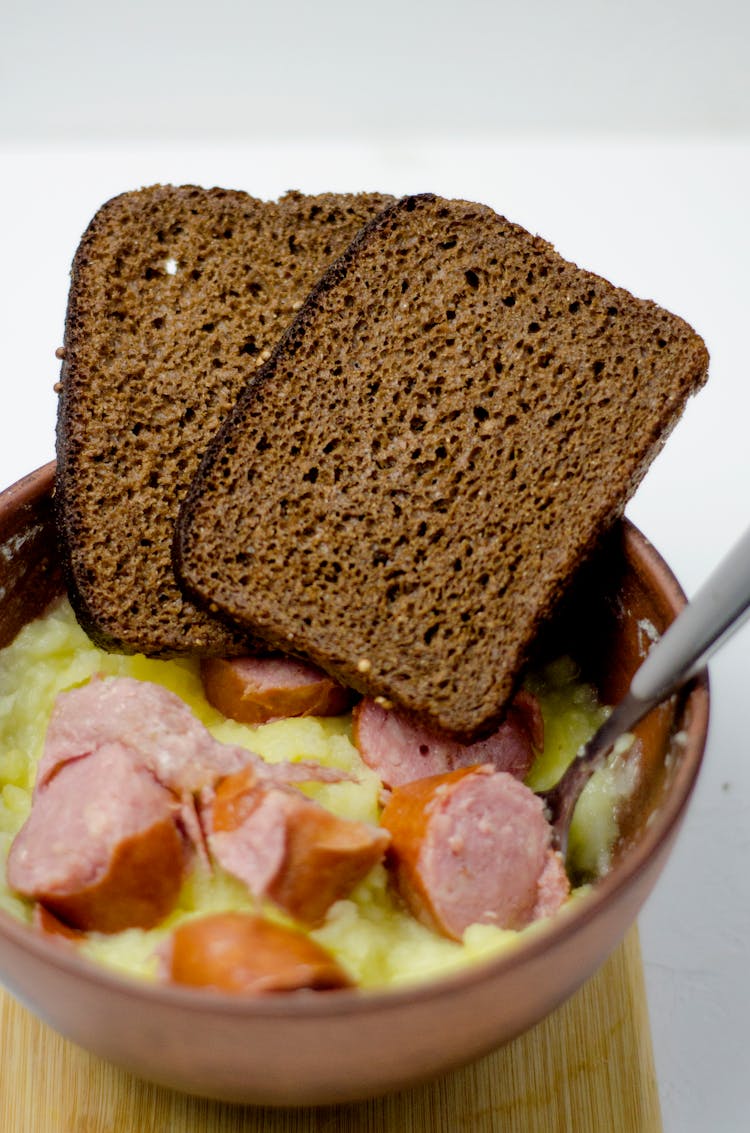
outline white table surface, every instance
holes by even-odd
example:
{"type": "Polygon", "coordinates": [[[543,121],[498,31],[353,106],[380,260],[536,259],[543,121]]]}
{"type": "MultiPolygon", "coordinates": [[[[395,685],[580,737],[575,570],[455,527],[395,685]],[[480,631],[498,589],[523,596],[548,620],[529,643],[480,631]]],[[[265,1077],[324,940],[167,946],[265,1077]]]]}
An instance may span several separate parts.
{"type": "MultiPolygon", "coordinates": [[[[0,378],[0,484],[4,486],[54,456],[56,347],[61,344],[70,262],[81,233],[101,202],[121,191],[157,181],[235,187],[268,198],[294,187],[305,191],[379,189],[396,193],[425,190],[480,200],[551,240],[565,256],[684,316],[705,338],[712,357],[710,382],[688,408],[627,511],[663,554],[690,595],[744,529],[750,514],[750,365],[747,352],[750,327],[750,141],[599,141],[487,141],[481,144],[237,145],[0,148],[0,322],[3,363],[0,378]]],[[[640,919],[652,1027],[665,1128],[669,1133],[746,1130],[750,1067],[748,941],[750,937],[750,758],[747,709],[750,680],[750,628],[744,629],[712,661],[712,724],[703,772],[673,857],[640,919]]]]}

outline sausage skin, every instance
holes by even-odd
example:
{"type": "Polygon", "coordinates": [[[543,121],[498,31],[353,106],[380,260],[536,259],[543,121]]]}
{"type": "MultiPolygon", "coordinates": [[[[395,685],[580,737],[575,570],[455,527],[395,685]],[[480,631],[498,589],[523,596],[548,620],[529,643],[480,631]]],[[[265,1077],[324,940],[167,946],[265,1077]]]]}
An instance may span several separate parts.
{"type": "Polygon", "coordinates": [[[33,927],[48,937],[52,937],[67,944],[75,944],[84,939],[84,934],[79,930],[72,928],[60,920],[43,905],[38,903],[34,906],[32,921],[33,927]]]}
{"type": "Polygon", "coordinates": [[[302,989],[327,990],[351,987],[353,983],[332,956],[302,933],[279,925],[260,917],[241,913],[224,913],[202,917],[183,923],[173,933],[168,976],[176,983],[219,990],[242,995],[254,995],[293,991],[302,989]]]}
{"type": "Polygon", "coordinates": [[[395,887],[416,918],[443,935],[459,940],[470,923],[491,923],[501,928],[520,929],[537,917],[553,912],[567,896],[569,887],[561,860],[550,848],[550,832],[541,800],[513,776],[487,766],[460,768],[446,774],[420,779],[394,789],[381,817],[382,825],[390,831],[392,840],[387,859],[395,887]]]}
{"type": "Polygon", "coordinates": [[[255,725],[279,718],[307,716],[336,716],[348,711],[350,700],[349,690],[312,665],[286,657],[247,658],[234,659],[206,658],[201,660],[200,671],[204,692],[209,702],[225,716],[247,724],[255,725]]]}

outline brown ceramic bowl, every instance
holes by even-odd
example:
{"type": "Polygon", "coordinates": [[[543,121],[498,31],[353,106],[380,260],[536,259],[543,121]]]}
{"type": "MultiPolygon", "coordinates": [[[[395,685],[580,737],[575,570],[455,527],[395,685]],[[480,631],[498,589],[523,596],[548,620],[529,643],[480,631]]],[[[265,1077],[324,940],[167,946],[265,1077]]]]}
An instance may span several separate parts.
{"type": "MultiPolygon", "coordinates": [[[[327,1103],[358,1099],[408,1085],[470,1061],[512,1038],[547,1015],[591,975],[624,935],[664,866],[699,770],[708,724],[708,688],[705,674],[649,717],[639,729],[642,745],[642,774],[638,788],[623,813],[614,868],[587,897],[512,952],[450,976],[410,989],[376,993],[349,991],[299,994],[247,1000],[175,987],[142,985],[93,966],[0,912],[0,978],[17,997],[54,1028],[82,1046],[142,1076],[185,1091],[233,1101],[286,1105],[327,1103]]],[[[645,649],[644,618],[662,632],[684,603],[682,591],[663,561],[640,533],[626,521],[617,526],[573,592],[541,647],[552,649],[557,636],[597,682],[605,702],[621,697],[645,649]]],[[[52,465],[36,471],[0,495],[0,644],[4,644],[60,590],[51,514],[52,465]]]]}

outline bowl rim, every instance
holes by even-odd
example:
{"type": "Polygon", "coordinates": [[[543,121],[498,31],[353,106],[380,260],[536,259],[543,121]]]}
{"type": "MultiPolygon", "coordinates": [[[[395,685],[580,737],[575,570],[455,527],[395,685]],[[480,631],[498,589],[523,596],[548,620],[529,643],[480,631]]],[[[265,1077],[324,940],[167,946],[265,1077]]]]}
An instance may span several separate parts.
{"type": "MultiPolygon", "coordinates": [[[[0,909],[0,936],[62,972],[89,981],[110,992],[135,1000],[201,1013],[207,1010],[230,1016],[247,1016],[259,1020],[291,1017],[316,1019],[395,1010],[401,1005],[451,997],[541,957],[550,948],[566,941],[583,927],[598,919],[612,898],[629,890],[647,864],[671,838],[683,816],[699,774],[707,742],[710,704],[708,672],[705,668],[684,687],[683,714],[690,703],[691,717],[683,756],[666,798],[636,845],[628,850],[612,872],[525,938],[493,955],[476,957],[468,966],[389,988],[376,989],[362,988],[342,989],[324,994],[302,991],[290,996],[241,997],[217,991],[142,980],[78,955],[74,950],[0,909]]],[[[659,581],[662,594],[676,613],[686,601],[685,593],[667,563],[649,540],[627,517],[623,517],[624,548],[643,563],[648,573],[659,581]]],[[[0,492],[0,502],[7,507],[21,507],[54,490],[55,460],[36,469],[0,492]]]]}

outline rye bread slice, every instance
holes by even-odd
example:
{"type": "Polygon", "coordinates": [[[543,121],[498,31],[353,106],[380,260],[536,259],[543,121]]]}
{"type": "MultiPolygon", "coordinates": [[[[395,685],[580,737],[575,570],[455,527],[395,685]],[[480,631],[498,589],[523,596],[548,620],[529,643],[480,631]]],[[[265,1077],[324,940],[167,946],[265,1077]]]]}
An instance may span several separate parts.
{"type": "Polygon", "coordinates": [[[186,601],[174,579],[170,554],[178,506],[208,442],[257,366],[261,365],[325,268],[347,247],[361,226],[394,199],[380,194],[307,196],[290,192],[278,202],[263,202],[240,192],[192,187],[157,186],[115,197],[96,214],[83,237],[73,262],[58,417],[56,509],[71,599],[80,622],[96,642],[106,648],[162,656],[196,652],[219,654],[243,652],[256,647],[186,601]]]}
{"type": "Polygon", "coordinates": [[[181,510],[176,548],[178,574],[191,593],[281,649],[303,654],[345,683],[411,711],[430,725],[467,739],[496,726],[536,636],[574,573],[625,505],[691,394],[705,381],[708,357],[703,341],[683,320],[562,259],[550,244],[477,204],[424,195],[400,200],[366,228],[314,291],[267,364],[256,375],[211,446],[181,510]]]}

